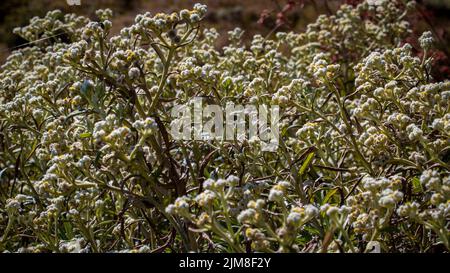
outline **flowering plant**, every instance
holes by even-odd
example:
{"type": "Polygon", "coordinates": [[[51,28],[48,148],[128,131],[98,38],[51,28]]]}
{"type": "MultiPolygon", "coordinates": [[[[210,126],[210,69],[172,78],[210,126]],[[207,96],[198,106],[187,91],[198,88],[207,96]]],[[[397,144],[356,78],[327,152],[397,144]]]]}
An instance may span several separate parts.
{"type": "Polygon", "coordinates": [[[98,10],[98,21],[56,11],[50,12],[43,18],[33,18],[28,26],[14,30],[23,38],[35,42],[33,46],[14,51],[0,70],[0,250],[27,252],[311,252],[371,252],[376,244],[384,252],[449,252],[450,183],[449,166],[450,138],[450,81],[435,82],[430,74],[433,57],[426,53],[433,47],[433,35],[428,31],[419,39],[424,55],[416,57],[408,44],[402,44],[410,29],[405,15],[414,7],[414,1],[364,1],[357,6],[343,5],[335,15],[321,16],[302,33],[277,33],[273,40],[256,35],[249,46],[242,43],[240,28],[229,32],[229,44],[219,50],[214,46],[219,34],[213,29],[200,29],[207,7],[198,3],[193,9],[170,14],[138,14],[134,24],[111,37],[111,10],[98,10]],[[169,133],[171,106],[192,102],[192,97],[202,97],[222,106],[231,101],[281,107],[279,148],[274,151],[264,151],[256,140],[217,141],[174,140],[169,133]],[[64,32],[70,41],[62,41],[56,34],[64,32]]]}

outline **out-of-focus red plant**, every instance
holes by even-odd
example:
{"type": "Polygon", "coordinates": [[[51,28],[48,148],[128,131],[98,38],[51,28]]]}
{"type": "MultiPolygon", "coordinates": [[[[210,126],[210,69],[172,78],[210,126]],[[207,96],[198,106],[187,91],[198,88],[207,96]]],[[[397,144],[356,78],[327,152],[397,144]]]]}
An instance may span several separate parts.
{"type": "Polygon", "coordinates": [[[275,13],[276,14],[276,18],[275,27],[278,28],[285,25],[289,23],[288,16],[288,15],[297,5],[300,9],[304,7],[305,1],[306,0],[290,0],[283,6],[282,6],[275,0],[276,6],[277,6],[277,10],[264,9],[261,13],[258,22],[258,24],[263,25],[266,21],[267,19],[271,18],[271,15],[275,13]]]}
{"type": "Polygon", "coordinates": [[[450,55],[448,39],[448,33],[443,27],[434,25],[437,17],[436,11],[424,5],[421,1],[417,1],[416,12],[410,16],[409,20],[411,24],[412,32],[410,36],[404,42],[413,45],[418,57],[423,57],[424,53],[418,44],[418,38],[423,30],[420,25],[425,22],[427,26],[432,32],[436,39],[436,48],[431,49],[427,54],[433,57],[433,65],[432,76],[438,81],[450,78],[450,55]]]}
{"type": "MultiPolygon", "coordinates": [[[[423,51],[418,44],[418,39],[424,30],[421,27],[425,21],[428,29],[431,29],[436,39],[436,49],[430,50],[429,54],[433,57],[433,77],[438,81],[450,78],[450,54],[448,40],[448,34],[443,27],[438,27],[434,25],[436,15],[434,10],[424,4],[419,0],[416,6],[416,12],[408,19],[411,24],[412,31],[411,35],[404,40],[404,43],[412,44],[418,57],[423,57],[423,51]]],[[[260,14],[258,24],[266,26],[271,29],[269,35],[283,27],[290,28],[294,27],[290,21],[289,16],[299,11],[309,4],[313,6],[319,15],[318,5],[324,5],[327,12],[332,13],[327,1],[307,0],[290,0],[286,1],[272,0],[275,4],[276,8],[272,9],[264,9],[260,14]]],[[[344,4],[356,6],[362,2],[361,0],[336,0],[339,6],[344,4]]],[[[341,56],[332,56],[338,58],[341,56]]],[[[371,16],[367,14],[366,16],[371,16]]]]}

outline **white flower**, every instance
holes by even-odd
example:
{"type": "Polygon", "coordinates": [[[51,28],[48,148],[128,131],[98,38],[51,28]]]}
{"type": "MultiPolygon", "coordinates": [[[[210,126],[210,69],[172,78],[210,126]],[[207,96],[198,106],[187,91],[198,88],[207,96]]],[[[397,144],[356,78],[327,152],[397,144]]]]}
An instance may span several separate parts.
{"type": "Polygon", "coordinates": [[[420,45],[423,49],[430,49],[433,43],[433,36],[432,32],[428,31],[426,33],[425,31],[419,39],[420,45]]]}
{"type": "Polygon", "coordinates": [[[243,211],[237,216],[237,220],[241,223],[253,222],[255,219],[256,213],[257,212],[253,209],[250,208],[243,211]]]}
{"type": "Polygon", "coordinates": [[[134,79],[138,78],[140,74],[140,70],[137,68],[135,67],[133,67],[129,70],[128,74],[129,78],[133,80],[134,79]]]}

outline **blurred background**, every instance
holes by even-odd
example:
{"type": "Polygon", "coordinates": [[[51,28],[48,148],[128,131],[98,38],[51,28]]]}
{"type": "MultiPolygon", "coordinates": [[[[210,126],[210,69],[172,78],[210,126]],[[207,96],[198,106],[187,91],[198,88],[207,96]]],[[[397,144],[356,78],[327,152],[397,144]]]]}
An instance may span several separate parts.
{"type": "MultiPolygon", "coordinates": [[[[27,25],[30,18],[45,15],[48,10],[59,9],[68,13],[75,13],[95,19],[95,9],[110,8],[114,11],[113,32],[117,32],[123,27],[133,24],[135,15],[149,11],[153,13],[164,11],[168,12],[177,11],[183,8],[191,8],[197,1],[208,5],[208,15],[206,19],[206,26],[214,27],[222,34],[236,27],[240,27],[245,30],[245,37],[247,41],[255,34],[270,35],[277,31],[286,31],[293,30],[299,32],[305,29],[306,25],[312,22],[321,14],[330,14],[335,12],[343,3],[355,5],[361,0],[79,0],[82,5],[69,5],[67,0],[2,0],[0,4],[0,60],[2,64],[11,49],[26,42],[11,32],[15,27],[27,25]]],[[[431,29],[440,41],[438,47],[443,54],[442,58],[449,56],[450,32],[450,0],[419,0],[417,12],[412,18],[414,34],[420,36],[422,31],[431,29]]],[[[219,42],[218,46],[224,45],[226,36],[222,35],[223,37],[219,42]]]]}

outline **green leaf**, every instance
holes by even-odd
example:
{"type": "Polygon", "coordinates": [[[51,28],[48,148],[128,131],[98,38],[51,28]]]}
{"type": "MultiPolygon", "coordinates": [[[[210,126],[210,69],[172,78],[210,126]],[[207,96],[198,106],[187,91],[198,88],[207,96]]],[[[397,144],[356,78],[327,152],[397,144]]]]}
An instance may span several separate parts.
{"type": "Polygon", "coordinates": [[[303,175],[310,164],[315,154],[316,153],[313,152],[309,153],[306,159],[302,165],[299,172],[300,175],[303,175]]]}
{"type": "Polygon", "coordinates": [[[89,132],[87,132],[80,134],[80,136],[78,137],[82,138],[82,139],[91,137],[93,135],[89,132]]]}
{"type": "Polygon", "coordinates": [[[65,235],[68,240],[71,240],[74,236],[73,232],[73,228],[71,224],[70,223],[65,221],[64,223],[63,221],[63,224],[65,235]]]}
{"type": "Polygon", "coordinates": [[[335,188],[329,191],[328,192],[325,197],[323,201],[322,200],[322,205],[326,204],[335,193],[336,195],[336,193],[338,190],[338,188],[335,188]]]}
{"type": "Polygon", "coordinates": [[[37,140],[35,140],[32,147],[30,152],[29,153],[26,158],[26,161],[28,161],[34,153],[35,152],[37,147],[39,143],[37,140]]]}
{"type": "Polygon", "coordinates": [[[68,115],[65,120],[66,120],[66,122],[70,119],[76,116],[84,114],[88,112],[88,110],[78,110],[76,111],[75,111],[68,115]]]}
{"type": "Polygon", "coordinates": [[[412,179],[413,191],[415,193],[419,193],[423,192],[423,188],[419,179],[420,178],[415,177],[412,179]]]}

